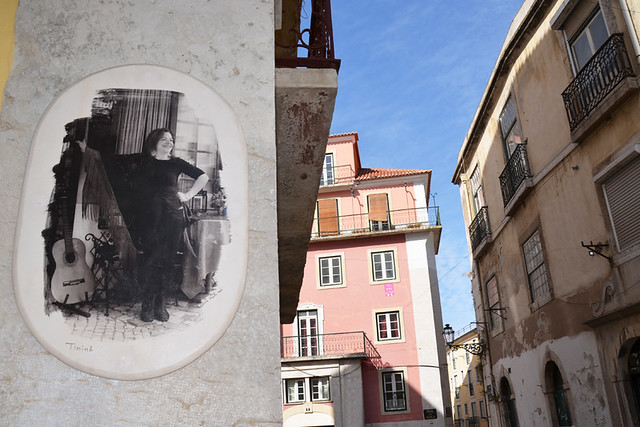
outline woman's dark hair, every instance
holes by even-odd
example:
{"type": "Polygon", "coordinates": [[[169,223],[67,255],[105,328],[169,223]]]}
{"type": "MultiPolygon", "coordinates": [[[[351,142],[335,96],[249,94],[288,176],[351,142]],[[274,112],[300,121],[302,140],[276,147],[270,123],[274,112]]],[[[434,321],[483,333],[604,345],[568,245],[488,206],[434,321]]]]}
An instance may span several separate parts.
{"type": "Polygon", "coordinates": [[[170,133],[175,142],[175,138],[172,132],[167,128],[159,128],[151,131],[146,138],[143,145],[143,154],[147,156],[152,156],[152,152],[156,149],[159,141],[165,133],[170,133]]]}

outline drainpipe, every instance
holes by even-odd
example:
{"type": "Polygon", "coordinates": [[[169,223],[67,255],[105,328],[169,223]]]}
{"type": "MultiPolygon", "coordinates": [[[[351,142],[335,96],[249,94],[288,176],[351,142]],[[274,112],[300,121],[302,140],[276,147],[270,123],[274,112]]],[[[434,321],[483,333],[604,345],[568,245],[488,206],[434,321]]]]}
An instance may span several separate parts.
{"type": "Polygon", "coordinates": [[[626,0],[619,0],[626,25],[629,31],[631,40],[634,48],[635,59],[637,64],[639,62],[640,52],[640,43],[638,39],[638,33],[634,25],[633,20],[631,16],[630,10],[626,0]]]}

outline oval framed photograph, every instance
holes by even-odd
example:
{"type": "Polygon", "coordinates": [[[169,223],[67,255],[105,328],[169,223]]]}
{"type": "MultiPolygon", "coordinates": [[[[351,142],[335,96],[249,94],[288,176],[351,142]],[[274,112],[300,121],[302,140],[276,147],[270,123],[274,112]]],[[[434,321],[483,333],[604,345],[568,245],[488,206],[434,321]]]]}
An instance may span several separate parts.
{"type": "Polygon", "coordinates": [[[52,102],[38,124],[32,144],[22,191],[13,258],[14,291],[19,310],[34,336],[48,351],[73,368],[102,377],[126,380],[145,379],[169,373],[195,360],[217,342],[229,326],[239,306],[245,284],[248,253],[248,167],[246,145],[237,115],[217,91],[188,75],[168,68],[150,65],[126,65],[91,74],[65,91],[52,102]]]}

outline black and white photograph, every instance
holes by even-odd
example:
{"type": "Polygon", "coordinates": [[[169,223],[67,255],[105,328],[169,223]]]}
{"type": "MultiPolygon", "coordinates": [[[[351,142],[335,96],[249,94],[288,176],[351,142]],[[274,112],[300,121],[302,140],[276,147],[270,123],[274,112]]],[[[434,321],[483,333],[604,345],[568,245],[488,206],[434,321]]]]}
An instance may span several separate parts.
{"type": "Polygon", "coordinates": [[[40,122],[32,148],[22,200],[17,252],[29,251],[28,259],[17,256],[16,292],[19,308],[35,335],[48,350],[65,362],[81,370],[106,377],[132,379],[158,376],[190,362],[216,342],[229,325],[241,298],[246,270],[247,244],[247,172],[246,149],[234,115],[219,94],[190,77],[171,70],[150,66],[117,67],[88,77],[56,99],[40,122]]]}

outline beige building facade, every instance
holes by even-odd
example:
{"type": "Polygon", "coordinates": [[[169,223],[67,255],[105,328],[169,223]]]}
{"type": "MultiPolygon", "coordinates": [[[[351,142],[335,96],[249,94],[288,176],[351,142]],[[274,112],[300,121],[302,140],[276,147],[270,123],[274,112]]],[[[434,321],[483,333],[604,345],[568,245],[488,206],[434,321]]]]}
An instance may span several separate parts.
{"type": "Polygon", "coordinates": [[[451,394],[450,394],[453,417],[455,427],[486,427],[490,424],[487,415],[482,358],[483,345],[480,345],[478,329],[473,323],[455,332],[454,340],[447,349],[447,360],[451,394]]]}
{"type": "Polygon", "coordinates": [[[452,182],[459,186],[472,259],[472,286],[477,319],[484,327],[480,339],[485,342],[484,373],[491,425],[520,426],[546,425],[629,426],[640,424],[640,383],[638,357],[640,350],[640,228],[640,94],[638,90],[640,5],[636,0],[566,1],[525,1],[512,24],[461,150],[452,182]]]}

